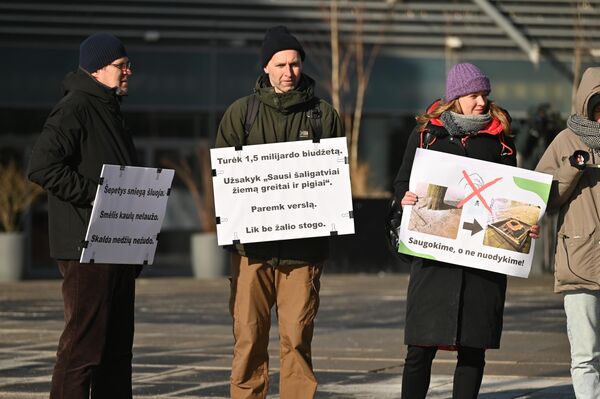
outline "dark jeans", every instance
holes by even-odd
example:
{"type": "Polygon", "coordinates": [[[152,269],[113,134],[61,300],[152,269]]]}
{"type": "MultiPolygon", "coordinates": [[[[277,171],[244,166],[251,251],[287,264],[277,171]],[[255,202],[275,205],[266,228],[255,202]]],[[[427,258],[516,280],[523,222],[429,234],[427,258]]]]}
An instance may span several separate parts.
{"type": "Polygon", "coordinates": [[[91,397],[95,399],[132,399],[131,374],[132,348],[134,331],[135,267],[127,265],[81,264],[75,260],[58,260],[59,268],[64,278],[62,286],[65,326],[58,345],[57,358],[52,378],[51,399],[89,399],[91,390],[91,397]]]}
{"type": "MultiPolygon", "coordinates": [[[[437,351],[437,347],[421,347],[409,345],[402,378],[402,399],[425,399],[429,387],[432,363],[437,351]]],[[[481,385],[485,363],[485,349],[465,347],[458,347],[458,360],[454,375],[452,399],[476,399],[481,385]]]]}

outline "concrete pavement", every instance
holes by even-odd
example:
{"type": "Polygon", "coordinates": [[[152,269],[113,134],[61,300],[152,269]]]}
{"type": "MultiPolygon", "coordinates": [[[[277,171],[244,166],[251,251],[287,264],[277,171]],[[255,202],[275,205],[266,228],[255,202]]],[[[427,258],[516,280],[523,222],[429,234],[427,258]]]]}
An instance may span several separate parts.
{"type": "MultiPolygon", "coordinates": [[[[231,327],[228,312],[228,282],[226,278],[202,281],[186,278],[140,278],[137,285],[136,332],[134,355],[134,397],[140,398],[228,398],[228,380],[232,349],[231,327]]],[[[313,351],[319,386],[317,398],[372,398],[383,399],[399,397],[403,361],[405,349],[402,343],[407,281],[406,274],[354,275],[325,274],[322,281],[321,304],[315,332],[313,351]]],[[[486,371],[480,397],[484,399],[533,398],[556,399],[574,398],[569,376],[569,355],[561,297],[552,293],[552,276],[537,276],[529,279],[510,278],[501,349],[488,351],[486,371]]],[[[0,398],[46,398],[59,334],[62,328],[62,306],[59,280],[0,284],[0,398]]],[[[450,398],[455,354],[440,351],[435,361],[429,398],[450,398]]],[[[271,332],[271,398],[277,398],[278,362],[277,328],[275,322],[271,332]]]]}

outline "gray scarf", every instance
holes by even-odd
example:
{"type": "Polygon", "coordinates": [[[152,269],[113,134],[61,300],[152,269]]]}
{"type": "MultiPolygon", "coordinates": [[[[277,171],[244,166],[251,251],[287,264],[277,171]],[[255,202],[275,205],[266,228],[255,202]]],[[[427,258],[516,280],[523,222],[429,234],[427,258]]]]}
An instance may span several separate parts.
{"type": "Polygon", "coordinates": [[[600,150],[600,123],[588,119],[578,115],[571,115],[567,121],[567,125],[579,138],[582,142],[594,150],[600,150]]]}
{"type": "Polygon", "coordinates": [[[472,136],[477,134],[490,123],[492,119],[491,115],[488,113],[480,115],[465,115],[450,111],[446,111],[441,114],[440,118],[442,121],[444,126],[451,136],[461,137],[466,136],[472,136]]]}

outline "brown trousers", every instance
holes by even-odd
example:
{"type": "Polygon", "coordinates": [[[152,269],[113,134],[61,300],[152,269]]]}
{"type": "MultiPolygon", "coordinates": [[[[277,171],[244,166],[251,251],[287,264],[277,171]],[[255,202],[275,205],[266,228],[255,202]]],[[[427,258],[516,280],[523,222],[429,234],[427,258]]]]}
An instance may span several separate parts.
{"type": "Polygon", "coordinates": [[[318,384],[312,368],[311,345],[315,317],[319,306],[319,290],[322,265],[284,266],[273,267],[263,262],[232,254],[231,263],[232,281],[231,285],[230,312],[233,318],[234,350],[231,378],[231,399],[253,398],[262,399],[267,397],[269,380],[268,371],[269,356],[268,352],[269,334],[271,322],[271,309],[275,305],[279,325],[280,355],[280,378],[279,389],[281,399],[297,399],[313,398],[318,384]]]}
{"type": "Polygon", "coordinates": [[[88,399],[90,395],[94,399],[132,399],[131,369],[133,337],[134,333],[134,305],[136,268],[128,265],[82,264],[75,260],[58,261],[60,270],[64,278],[62,286],[65,326],[58,345],[57,358],[52,378],[50,399],[88,399]]]}

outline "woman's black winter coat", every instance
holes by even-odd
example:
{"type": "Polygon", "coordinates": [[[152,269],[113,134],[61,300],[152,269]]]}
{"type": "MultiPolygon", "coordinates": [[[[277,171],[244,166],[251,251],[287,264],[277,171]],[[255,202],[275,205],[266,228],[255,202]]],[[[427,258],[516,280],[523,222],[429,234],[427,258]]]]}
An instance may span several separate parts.
{"type": "MultiPolygon", "coordinates": [[[[405,330],[405,345],[449,347],[463,346],[479,348],[499,348],[502,328],[507,275],[416,257],[412,261],[407,298],[407,310],[405,330]]],[[[436,126],[430,123],[426,128],[430,133],[429,142],[434,141],[428,148],[431,150],[514,166],[516,162],[514,146],[511,139],[501,133],[491,134],[482,132],[463,141],[459,138],[451,137],[443,126],[436,126]]],[[[402,164],[394,182],[395,196],[399,202],[409,188],[409,180],[416,150],[421,145],[421,132],[416,127],[408,141],[402,164]]]]}

